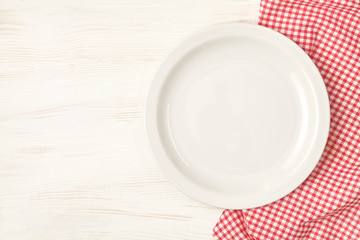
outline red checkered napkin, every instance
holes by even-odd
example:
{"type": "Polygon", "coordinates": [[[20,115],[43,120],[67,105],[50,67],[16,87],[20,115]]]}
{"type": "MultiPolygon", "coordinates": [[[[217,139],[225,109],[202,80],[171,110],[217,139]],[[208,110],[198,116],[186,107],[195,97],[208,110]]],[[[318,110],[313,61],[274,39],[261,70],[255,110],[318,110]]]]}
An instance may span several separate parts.
{"type": "Polygon", "coordinates": [[[259,24],[273,29],[287,36],[303,48],[312,59],[321,73],[328,91],[331,108],[331,119],[330,132],[327,145],[317,167],[303,184],[290,194],[282,199],[269,205],[254,209],[242,210],[225,210],[214,229],[214,236],[220,239],[245,239],[249,240],[262,239],[318,239],[322,240],[333,239],[345,240],[350,239],[360,239],[360,0],[355,0],[261,0],[259,24]]]}

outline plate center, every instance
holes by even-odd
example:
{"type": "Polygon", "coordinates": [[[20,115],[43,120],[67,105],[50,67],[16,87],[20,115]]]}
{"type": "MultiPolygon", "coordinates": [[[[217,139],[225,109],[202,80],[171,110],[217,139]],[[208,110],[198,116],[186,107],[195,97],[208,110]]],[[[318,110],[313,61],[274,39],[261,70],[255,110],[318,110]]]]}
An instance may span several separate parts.
{"type": "Polygon", "coordinates": [[[251,173],[267,168],[279,161],[284,161],[288,154],[286,150],[292,147],[288,145],[295,144],[298,133],[300,109],[295,91],[290,79],[281,75],[274,69],[262,63],[243,59],[234,59],[225,61],[190,74],[185,71],[178,77],[177,87],[178,91],[171,96],[168,107],[168,124],[172,140],[181,158],[186,160],[188,164],[198,164],[228,173],[251,173]]]}

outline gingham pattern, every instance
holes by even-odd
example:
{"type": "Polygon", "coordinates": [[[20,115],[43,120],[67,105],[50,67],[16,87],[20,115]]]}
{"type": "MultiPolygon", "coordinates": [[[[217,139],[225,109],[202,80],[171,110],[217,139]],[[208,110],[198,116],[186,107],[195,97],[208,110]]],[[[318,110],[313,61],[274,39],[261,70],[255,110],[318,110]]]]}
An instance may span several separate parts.
{"type": "Polygon", "coordinates": [[[310,1],[298,0],[261,0],[259,24],[273,29],[287,36],[303,48],[312,59],[322,74],[329,96],[331,108],[331,118],[330,133],[327,145],[317,167],[303,184],[290,194],[277,202],[260,208],[245,210],[225,210],[214,230],[214,235],[219,239],[245,239],[249,240],[262,239],[318,239],[322,240],[333,239],[345,240],[350,239],[360,239],[360,86],[360,1],[314,0],[310,1]]]}

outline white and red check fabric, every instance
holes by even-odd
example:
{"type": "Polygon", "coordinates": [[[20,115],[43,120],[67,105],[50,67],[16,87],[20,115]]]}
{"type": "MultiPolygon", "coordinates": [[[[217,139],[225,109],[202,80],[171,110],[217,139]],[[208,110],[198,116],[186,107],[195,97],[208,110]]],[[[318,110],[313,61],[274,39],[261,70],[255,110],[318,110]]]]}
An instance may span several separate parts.
{"type": "Polygon", "coordinates": [[[318,68],[324,80],[329,96],[331,108],[331,122],[328,142],[323,154],[317,166],[305,182],[290,194],[274,203],[259,208],[244,210],[225,210],[213,231],[214,236],[221,240],[229,239],[254,240],[260,239],[273,240],[304,239],[335,240],[360,239],[360,0],[341,0],[261,0],[259,24],[273,29],[285,35],[294,41],[306,51],[318,68]]]}

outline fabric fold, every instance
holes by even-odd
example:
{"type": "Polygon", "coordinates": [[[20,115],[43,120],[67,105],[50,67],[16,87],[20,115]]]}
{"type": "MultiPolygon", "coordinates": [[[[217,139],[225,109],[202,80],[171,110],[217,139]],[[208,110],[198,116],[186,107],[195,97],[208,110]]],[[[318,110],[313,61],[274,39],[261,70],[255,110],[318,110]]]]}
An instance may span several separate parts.
{"type": "Polygon", "coordinates": [[[271,204],[259,208],[243,210],[225,210],[214,229],[213,235],[221,240],[228,239],[245,239],[249,240],[266,239],[342,239],[360,239],[360,2],[353,0],[344,1],[330,0],[325,1],[315,0],[262,0],[260,8],[259,25],[266,26],[283,34],[298,44],[311,58],[321,73],[328,92],[331,111],[331,121],[328,142],[320,160],[316,168],[302,185],[285,197],[271,204]]]}

